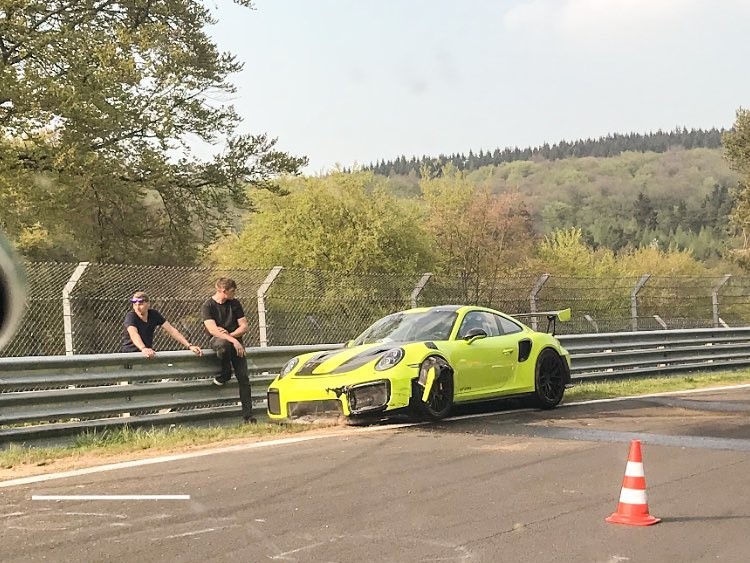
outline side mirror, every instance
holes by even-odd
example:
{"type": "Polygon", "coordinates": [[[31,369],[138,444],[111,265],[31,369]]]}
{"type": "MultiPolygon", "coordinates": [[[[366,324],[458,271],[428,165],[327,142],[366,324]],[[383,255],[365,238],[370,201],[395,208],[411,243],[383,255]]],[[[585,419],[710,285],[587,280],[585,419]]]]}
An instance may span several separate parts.
{"type": "Polygon", "coordinates": [[[21,320],[25,305],[25,278],[21,264],[17,257],[4,237],[0,233],[0,349],[10,341],[21,320]]]}
{"type": "Polygon", "coordinates": [[[487,337],[487,333],[483,329],[479,328],[474,328],[469,330],[463,338],[467,343],[471,344],[473,341],[487,337]]]}

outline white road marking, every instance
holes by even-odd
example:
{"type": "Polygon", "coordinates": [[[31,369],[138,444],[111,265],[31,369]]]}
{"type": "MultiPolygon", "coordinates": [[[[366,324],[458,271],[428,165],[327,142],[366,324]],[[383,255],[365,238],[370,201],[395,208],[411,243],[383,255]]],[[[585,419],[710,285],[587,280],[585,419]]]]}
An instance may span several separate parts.
{"type": "MultiPolygon", "coordinates": [[[[4,529],[10,529],[28,531],[43,531],[36,528],[9,525],[4,529]]],[[[46,527],[46,525],[43,529],[44,533],[51,531],[63,531],[69,529],[66,527],[46,527]]]]}
{"type": "MultiPolygon", "coordinates": [[[[266,547],[267,550],[272,553],[279,553],[283,550],[272,540],[271,534],[267,534],[256,525],[251,522],[246,522],[245,527],[248,534],[256,539],[256,541],[266,547]]],[[[264,523],[266,519],[262,519],[264,523]]],[[[260,519],[256,519],[257,522],[260,519]]]]}
{"type": "Polygon", "coordinates": [[[152,540],[155,541],[165,539],[172,539],[177,538],[188,537],[202,534],[233,527],[236,527],[236,525],[232,525],[230,526],[226,526],[215,528],[208,528],[200,530],[178,534],[155,538],[152,540]]]}
{"type": "MultiPolygon", "coordinates": [[[[357,428],[344,431],[312,436],[303,436],[237,445],[182,454],[171,455],[117,463],[62,472],[15,479],[0,482],[0,489],[5,488],[103,472],[144,466],[154,464],[191,459],[232,452],[237,452],[261,448],[292,444],[315,440],[354,435],[362,433],[385,431],[421,425],[430,424],[423,422],[415,422],[357,428]]],[[[662,396],[703,393],[736,389],[749,388],[750,384],[739,384],[739,385],[666,392],[643,395],[602,399],[561,404],[558,408],[646,398],[662,396]]],[[[510,411],[482,413],[455,417],[446,420],[462,420],[494,416],[509,415],[535,409],[519,409],[510,411]]]]}
{"type": "MultiPolygon", "coordinates": [[[[738,385],[696,389],[680,391],[672,391],[648,394],[580,401],[560,404],[557,408],[560,409],[568,407],[587,405],[621,401],[635,400],[654,397],[689,394],[693,394],[736,389],[750,388],[750,384],[738,384],[738,385]]],[[[451,417],[445,420],[463,420],[475,418],[483,418],[493,416],[515,414],[515,413],[538,410],[530,407],[508,411],[480,413],[455,417],[451,417]]],[[[424,423],[415,423],[418,424],[426,424],[424,423]]],[[[2,484],[0,481],[0,488],[2,484]]]]}
{"type": "Polygon", "coordinates": [[[292,550],[281,553],[275,555],[269,556],[270,559],[277,560],[288,560],[290,555],[315,548],[324,545],[331,543],[344,536],[337,536],[333,538],[328,540],[314,543],[292,550]]]}
{"type": "Polygon", "coordinates": [[[106,517],[110,517],[122,519],[126,519],[128,517],[123,514],[101,513],[77,512],[65,512],[64,515],[77,516],[91,516],[106,517]]]}
{"type": "Polygon", "coordinates": [[[32,495],[31,500],[118,500],[189,500],[191,495],[32,495]]]}
{"type": "MultiPolygon", "coordinates": [[[[323,546],[353,541],[356,543],[359,539],[364,539],[372,541],[392,541],[391,537],[386,538],[382,536],[370,534],[356,534],[354,535],[335,535],[326,540],[316,542],[305,545],[299,548],[267,556],[269,559],[276,560],[299,561],[294,555],[304,551],[308,551],[318,547],[323,546]]],[[[427,559],[421,559],[424,561],[432,561],[436,562],[443,561],[467,561],[473,558],[472,552],[464,546],[458,545],[458,546],[448,543],[439,541],[409,537],[410,538],[401,538],[405,541],[440,548],[441,552],[447,549],[457,553],[453,556],[450,555],[427,559]]],[[[309,534],[305,534],[305,538],[309,541],[313,539],[309,534]]]]}
{"type": "Polygon", "coordinates": [[[610,402],[621,401],[672,395],[693,394],[738,389],[749,388],[750,384],[737,384],[739,385],[726,386],[678,391],[673,391],[631,396],[600,399],[561,404],[560,407],[577,406],[588,404],[593,404],[610,402]]]}
{"type": "Polygon", "coordinates": [[[24,512],[14,512],[12,513],[4,514],[0,514],[0,518],[8,518],[16,516],[21,516],[27,514],[24,512]]]}

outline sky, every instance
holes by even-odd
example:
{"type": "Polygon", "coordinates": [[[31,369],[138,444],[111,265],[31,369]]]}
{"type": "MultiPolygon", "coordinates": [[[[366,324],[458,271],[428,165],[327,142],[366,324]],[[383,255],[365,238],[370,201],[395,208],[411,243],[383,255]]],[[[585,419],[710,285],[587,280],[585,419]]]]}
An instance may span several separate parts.
{"type": "Polygon", "coordinates": [[[337,166],[350,167],[394,158],[542,145],[619,133],[733,126],[737,109],[750,107],[750,0],[255,0],[253,11],[226,0],[208,0],[218,23],[208,30],[221,49],[233,53],[245,66],[233,79],[238,91],[228,99],[243,118],[242,132],[265,133],[278,138],[278,148],[310,159],[305,174],[322,174],[337,166]]]}

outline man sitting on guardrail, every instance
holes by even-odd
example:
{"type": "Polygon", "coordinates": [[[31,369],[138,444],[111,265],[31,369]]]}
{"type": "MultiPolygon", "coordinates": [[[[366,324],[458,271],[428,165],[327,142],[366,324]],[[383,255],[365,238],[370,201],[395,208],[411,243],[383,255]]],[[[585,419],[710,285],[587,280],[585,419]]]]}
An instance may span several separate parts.
{"type": "Polygon", "coordinates": [[[243,309],[239,301],[235,298],[236,282],[229,278],[220,277],[216,282],[214,295],[203,304],[201,310],[201,316],[205,327],[211,336],[210,346],[215,352],[221,363],[221,370],[218,376],[213,379],[214,385],[223,386],[231,377],[233,368],[239,387],[239,395],[242,407],[242,415],[245,422],[255,423],[256,419],[252,415],[252,401],[247,362],[242,337],[248,330],[248,323],[243,309]]]}
{"type": "Polygon", "coordinates": [[[179,330],[169,323],[158,310],[150,308],[150,300],[146,293],[139,291],[134,294],[130,300],[133,309],[127,313],[124,320],[124,330],[122,346],[122,352],[141,352],[150,359],[156,355],[153,345],[154,334],[157,327],[161,326],[172,338],[200,357],[202,353],[201,348],[192,344],[181,334],[179,330]]]}

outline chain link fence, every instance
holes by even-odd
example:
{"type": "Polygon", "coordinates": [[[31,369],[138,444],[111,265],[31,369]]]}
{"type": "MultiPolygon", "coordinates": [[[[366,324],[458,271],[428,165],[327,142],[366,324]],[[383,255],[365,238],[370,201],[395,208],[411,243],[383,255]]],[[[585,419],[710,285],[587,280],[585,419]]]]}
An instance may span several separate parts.
{"type": "MultiPolygon", "coordinates": [[[[207,346],[209,339],[200,317],[201,304],[214,293],[215,279],[222,276],[231,277],[238,283],[237,296],[246,308],[250,329],[245,341],[246,346],[258,346],[258,317],[256,309],[256,291],[267,275],[267,270],[220,270],[208,268],[192,268],[89,264],[71,293],[70,300],[73,353],[82,354],[118,352],[121,347],[124,333],[123,324],[124,316],[131,308],[129,298],[137,291],[145,291],[149,296],[152,308],[156,309],[189,340],[203,347],[207,346]]],[[[181,349],[171,338],[162,330],[156,332],[155,349],[166,350],[181,349]]],[[[33,267],[26,273],[32,277],[33,267]]]]}
{"type": "MultiPolygon", "coordinates": [[[[243,305],[250,327],[244,343],[248,346],[321,344],[347,341],[385,314],[412,307],[446,304],[479,304],[513,314],[572,308],[572,322],[557,325],[560,334],[750,325],[750,277],[657,277],[646,274],[629,278],[556,277],[547,274],[474,280],[468,277],[426,274],[402,275],[283,269],[231,269],[141,266],[129,265],[28,263],[29,296],[22,327],[1,354],[7,356],[30,356],[72,354],[109,353],[120,351],[123,334],[123,318],[130,309],[129,297],[136,291],[144,291],[151,297],[151,306],[159,311],[191,341],[205,347],[208,341],[200,317],[200,305],[213,294],[216,277],[232,277],[238,284],[237,297],[243,305]]],[[[155,347],[160,350],[172,350],[181,347],[162,331],[157,331],[155,347]]],[[[544,330],[547,321],[540,319],[538,328],[544,330]]],[[[537,319],[531,318],[526,323],[535,327],[537,319]]]]}
{"type": "Polygon", "coordinates": [[[34,263],[26,266],[27,270],[28,296],[24,318],[15,336],[0,353],[5,356],[29,356],[65,354],[64,323],[62,291],[78,264],[34,263]]]}

